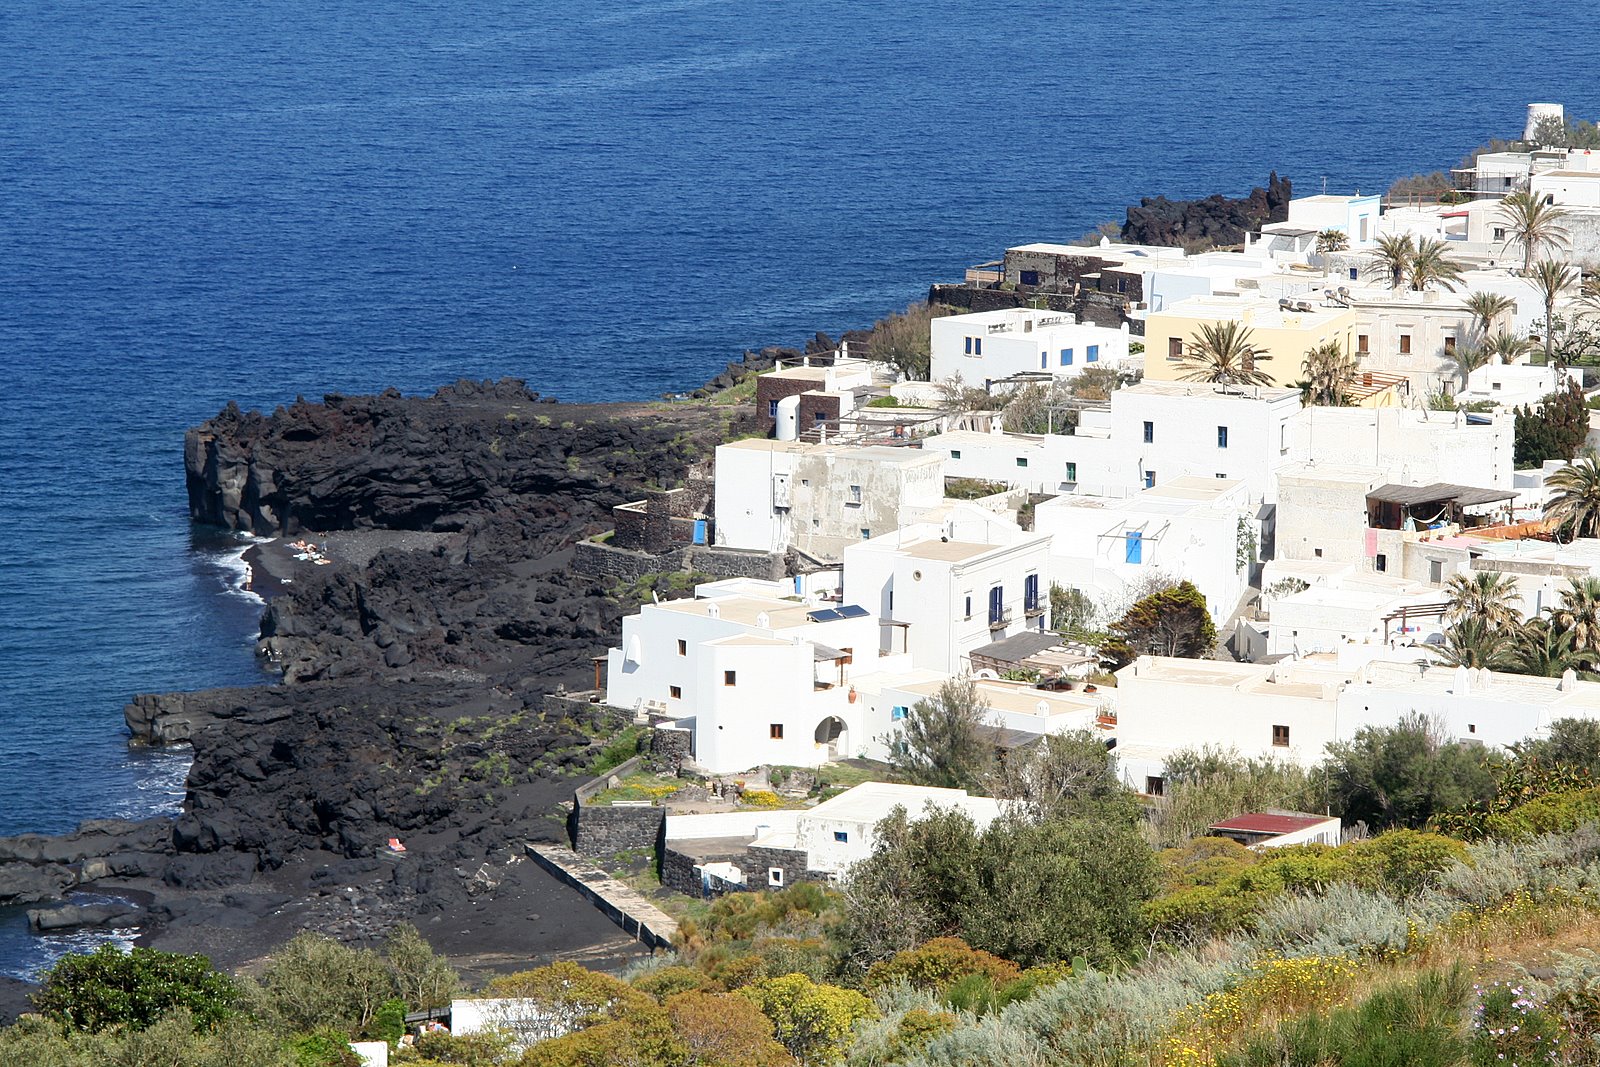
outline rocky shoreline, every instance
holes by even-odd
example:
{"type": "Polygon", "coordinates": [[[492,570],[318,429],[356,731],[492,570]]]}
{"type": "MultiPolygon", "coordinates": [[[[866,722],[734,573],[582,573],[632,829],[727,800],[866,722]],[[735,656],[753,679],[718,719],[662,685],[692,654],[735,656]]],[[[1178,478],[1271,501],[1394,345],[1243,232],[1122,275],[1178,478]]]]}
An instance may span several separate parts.
{"type": "Polygon", "coordinates": [[[705,404],[557,405],[510,381],[447,385],[429,398],[384,394],[295,402],[268,415],[229,408],[185,436],[185,467],[193,519],[271,539],[248,549],[253,588],[266,599],[258,649],[283,673],[280,685],[134,696],[124,714],[135,744],[191,744],[195,757],[176,819],[90,821],[69,835],[0,838],[0,903],[29,905],[38,926],[138,925],[142,944],[207,954],[222,966],[245,967],[301,928],[316,929],[355,943],[376,938],[391,923],[409,920],[468,969],[516,966],[560,956],[603,965],[637,950],[602,917],[522,858],[525,841],[560,839],[559,810],[608,729],[596,707],[558,695],[590,683],[592,655],[606,646],[629,608],[603,583],[568,571],[572,543],[610,527],[610,508],[655,487],[678,484],[733,431],[741,411],[705,404]]]}

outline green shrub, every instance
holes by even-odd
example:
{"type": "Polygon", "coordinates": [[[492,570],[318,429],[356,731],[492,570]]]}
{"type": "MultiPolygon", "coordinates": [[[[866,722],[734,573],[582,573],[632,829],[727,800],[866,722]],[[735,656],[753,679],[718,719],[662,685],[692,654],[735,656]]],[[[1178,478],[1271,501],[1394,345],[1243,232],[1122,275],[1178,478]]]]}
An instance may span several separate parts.
{"type": "Polygon", "coordinates": [[[385,1041],[392,1048],[396,1047],[406,1032],[405,1017],[407,1013],[406,1003],[399,999],[391,999],[380,1006],[370,1023],[364,1028],[362,1035],[364,1039],[385,1041]]]}
{"type": "Polygon", "coordinates": [[[350,1047],[348,1036],[333,1028],[321,1028],[295,1038],[289,1043],[298,1067],[361,1067],[361,1060],[350,1047]]]}
{"type": "Polygon", "coordinates": [[[505,1061],[512,1049],[512,1037],[502,1032],[493,1030],[469,1035],[453,1035],[447,1032],[427,1032],[418,1036],[414,1048],[416,1054],[428,1060],[468,1067],[495,1067],[505,1061]]]}
{"type": "Polygon", "coordinates": [[[1567,832],[1600,819],[1600,787],[1542,796],[1509,811],[1488,816],[1483,823],[1488,836],[1508,838],[1526,838],[1541,834],[1567,832]]]}
{"type": "Polygon", "coordinates": [[[955,1029],[958,1018],[947,1012],[934,1012],[923,1009],[915,1008],[907,1011],[901,1018],[888,1047],[887,1058],[892,1061],[898,1061],[920,1052],[934,1039],[955,1029]]]}
{"type": "Polygon", "coordinates": [[[137,947],[128,952],[108,943],[91,953],[65,956],[48,972],[33,999],[38,1011],[72,1029],[95,1032],[118,1026],[139,1030],[149,1026],[174,1008],[187,1009],[193,1016],[196,1027],[208,1028],[229,1015],[238,996],[238,988],[230,978],[212,969],[206,956],[180,955],[137,947]]]}
{"type": "Polygon", "coordinates": [[[890,959],[873,964],[867,972],[865,985],[870,992],[900,980],[915,988],[939,991],[968,976],[977,975],[987,977],[993,983],[1007,984],[1020,979],[1022,971],[1015,964],[991,953],[973,948],[960,938],[943,937],[930,940],[917,948],[900,952],[890,959]]]}

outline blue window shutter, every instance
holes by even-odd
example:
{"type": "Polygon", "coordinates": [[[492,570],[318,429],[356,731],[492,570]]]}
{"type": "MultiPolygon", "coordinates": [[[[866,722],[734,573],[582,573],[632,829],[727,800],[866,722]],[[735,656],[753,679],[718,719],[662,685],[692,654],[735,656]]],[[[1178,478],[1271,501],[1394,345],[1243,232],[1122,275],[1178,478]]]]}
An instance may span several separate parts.
{"type": "Polygon", "coordinates": [[[973,351],[973,338],[969,336],[965,338],[965,354],[971,355],[973,351]]]}
{"type": "Polygon", "coordinates": [[[1098,362],[1098,345],[1088,345],[1086,352],[1086,362],[1098,362]]]}
{"type": "Polygon", "coordinates": [[[996,622],[1001,618],[1003,611],[1003,587],[997,586],[989,590],[989,619],[991,623],[996,622]]]}
{"type": "Polygon", "coordinates": [[[973,355],[982,355],[982,337],[978,338],[974,338],[974,348],[973,355]]]}
{"type": "Polygon", "coordinates": [[[1060,352],[1060,365],[1065,366],[1069,366],[1073,364],[1073,350],[1070,348],[1063,348],[1060,352]]]}
{"type": "Polygon", "coordinates": [[[1048,361],[1048,352],[1041,352],[1040,360],[1041,364],[1041,370],[1047,369],[1048,361]]]}
{"type": "Polygon", "coordinates": [[[1128,531],[1125,536],[1125,562],[1129,564],[1142,564],[1142,531],[1128,531]]]}

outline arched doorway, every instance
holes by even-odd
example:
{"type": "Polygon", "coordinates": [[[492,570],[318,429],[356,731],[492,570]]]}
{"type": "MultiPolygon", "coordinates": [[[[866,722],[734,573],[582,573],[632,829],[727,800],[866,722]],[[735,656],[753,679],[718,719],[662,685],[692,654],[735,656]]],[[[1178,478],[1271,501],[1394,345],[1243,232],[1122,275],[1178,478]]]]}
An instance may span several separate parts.
{"type": "Polygon", "coordinates": [[[836,716],[829,716],[819,723],[814,734],[814,739],[819,747],[827,746],[829,760],[838,759],[840,751],[848,751],[847,727],[843,720],[836,716]]]}

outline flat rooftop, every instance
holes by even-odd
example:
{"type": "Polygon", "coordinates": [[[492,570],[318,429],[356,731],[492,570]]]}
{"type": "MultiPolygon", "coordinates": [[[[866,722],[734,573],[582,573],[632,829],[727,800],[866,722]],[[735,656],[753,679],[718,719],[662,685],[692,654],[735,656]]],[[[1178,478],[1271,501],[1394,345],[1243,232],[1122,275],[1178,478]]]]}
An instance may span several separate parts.
{"type": "Polygon", "coordinates": [[[806,625],[809,608],[805,604],[770,598],[737,595],[704,599],[681,599],[646,605],[646,609],[652,608],[687,615],[710,616],[714,607],[718,618],[739,624],[754,627],[761,626],[761,619],[765,615],[766,628],[774,630],[806,625]]]}
{"type": "Polygon", "coordinates": [[[925,540],[901,548],[904,554],[913,558],[949,562],[963,562],[992,551],[1002,546],[956,541],[925,540]]]}
{"type": "Polygon", "coordinates": [[[1327,308],[1312,303],[1308,311],[1287,311],[1280,309],[1276,300],[1256,297],[1235,298],[1216,295],[1197,295],[1178,300],[1161,311],[1151,312],[1148,318],[1167,316],[1183,318],[1249,320],[1245,324],[1257,329],[1321,330],[1336,318],[1349,314],[1349,309],[1342,307],[1327,308]]]}
{"type": "Polygon", "coordinates": [[[1245,401],[1262,400],[1272,401],[1292,397],[1298,402],[1300,395],[1299,390],[1279,387],[1229,386],[1191,382],[1153,380],[1146,378],[1138,383],[1117,391],[1117,394],[1181,397],[1194,396],[1211,396],[1245,401]]]}
{"type": "Polygon", "coordinates": [[[964,790],[928,787],[882,782],[868,782],[854,787],[802,814],[806,822],[813,819],[877,823],[896,806],[903,806],[911,816],[917,815],[928,802],[946,808],[959,808],[968,812],[981,826],[999,815],[999,803],[991,798],[970,796],[964,790]]]}
{"type": "MultiPolygon", "coordinates": [[[[1045,716],[1076,713],[1096,713],[1103,704],[1099,696],[1078,691],[1049,691],[1036,689],[1022,684],[978,681],[976,685],[980,696],[991,710],[1033,716],[1045,716]],[[1041,710],[1040,704],[1048,705],[1048,710],[1041,710]]],[[[942,678],[934,681],[895,686],[896,690],[932,697],[949,679],[942,678]]]]}
{"type": "Polygon", "coordinates": [[[1331,821],[1338,822],[1331,817],[1297,813],[1250,813],[1210,825],[1211,830],[1280,835],[1307,829],[1331,821]]]}
{"type": "Polygon", "coordinates": [[[877,445],[863,446],[753,438],[721,444],[718,448],[769,454],[815,455],[864,460],[879,465],[912,466],[930,464],[943,458],[920,449],[877,445]]]}

